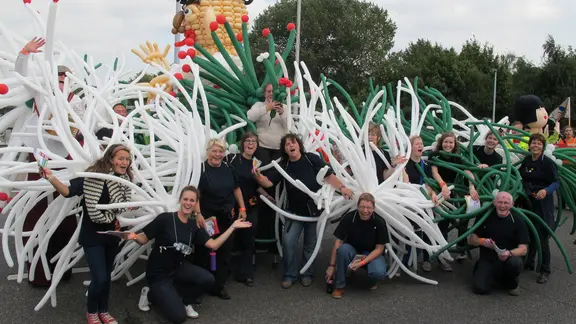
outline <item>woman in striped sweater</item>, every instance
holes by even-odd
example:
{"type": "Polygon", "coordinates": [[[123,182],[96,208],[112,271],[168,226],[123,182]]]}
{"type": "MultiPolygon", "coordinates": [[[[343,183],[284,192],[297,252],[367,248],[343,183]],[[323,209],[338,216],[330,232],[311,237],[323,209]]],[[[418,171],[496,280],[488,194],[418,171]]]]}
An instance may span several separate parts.
{"type": "MultiPolygon", "coordinates": [[[[117,322],[108,312],[110,286],[114,260],[118,250],[119,238],[114,236],[98,234],[99,231],[120,230],[120,225],[116,217],[126,209],[114,209],[102,210],[96,209],[96,204],[110,204],[128,202],[131,198],[131,191],[129,187],[119,182],[94,178],[76,178],[71,180],[69,186],[57,179],[49,169],[40,167],[40,175],[51,183],[58,192],[64,197],[83,196],[82,202],[83,212],[82,223],[79,236],[79,244],[83,246],[91,277],[91,282],[88,289],[87,304],[87,315],[88,324],[117,324],[117,322]]],[[[107,174],[129,181],[133,179],[131,169],[132,159],[130,151],[126,146],[119,144],[109,146],[103,157],[98,160],[85,171],[89,172],[107,174]]]]}

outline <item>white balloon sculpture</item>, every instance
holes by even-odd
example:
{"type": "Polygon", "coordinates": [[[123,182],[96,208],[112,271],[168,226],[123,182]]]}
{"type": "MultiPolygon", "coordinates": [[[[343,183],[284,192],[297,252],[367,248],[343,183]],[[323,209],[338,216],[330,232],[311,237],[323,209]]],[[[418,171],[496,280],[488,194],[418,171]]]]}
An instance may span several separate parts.
{"type": "MultiPolygon", "coordinates": [[[[102,209],[125,207],[140,207],[119,216],[120,224],[137,232],[160,212],[177,209],[177,195],[184,186],[198,183],[207,140],[212,137],[224,137],[227,133],[247,125],[239,116],[231,116],[239,122],[216,135],[210,128],[210,111],[200,79],[198,66],[187,60],[193,71],[186,76],[194,81],[194,90],[188,94],[170,73],[159,66],[151,64],[170,77],[174,87],[182,91],[191,110],[159,88],[136,85],[139,78],[130,84],[122,84],[118,81],[124,76],[122,65],[117,69],[105,67],[107,76],[100,78],[90,58],[86,61],[53,38],[57,3],[51,3],[48,27],[30,4],[25,4],[47,38],[46,53],[36,55],[30,63],[28,75],[24,76],[13,71],[17,52],[28,40],[9,32],[0,22],[0,33],[10,48],[10,52],[0,52],[0,83],[8,84],[10,91],[5,95],[0,95],[0,107],[16,106],[0,120],[0,131],[12,126],[14,130],[7,148],[0,148],[0,188],[19,192],[2,212],[7,216],[2,233],[2,244],[4,256],[9,266],[15,265],[10,248],[10,237],[12,237],[18,271],[17,279],[20,283],[24,276],[26,261],[30,262],[29,277],[33,279],[36,266],[41,266],[52,284],[35,309],[39,310],[51,298],[52,305],[56,307],[56,288],[64,273],[76,265],[84,253],[78,243],[79,227],[66,247],[50,260],[46,256],[48,242],[65,216],[81,213],[78,198],[66,199],[60,196],[51,202],[32,231],[23,231],[24,217],[37,202],[53,194],[54,190],[45,180],[19,181],[17,176],[39,170],[35,162],[27,162],[26,156],[38,147],[50,157],[49,165],[60,180],[67,181],[75,177],[91,177],[121,181],[133,189],[133,201],[129,203],[97,206],[102,209]],[[129,183],[110,175],[83,172],[102,153],[101,144],[122,143],[129,147],[133,155],[134,182],[129,183]],[[80,119],[66,99],[70,88],[80,89],[86,109],[84,120],[80,119]],[[126,118],[115,115],[110,103],[136,98],[136,107],[126,118]],[[56,66],[64,62],[75,70],[74,74],[69,73],[63,92],[58,89],[56,66]],[[32,111],[24,103],[32,97],[45,104],[40,107],[40,116],[31,122],[32,111]],[[113,129],[112,139],[100,141],[92,134],[101,127],[113,129]],[[70,126],[77,127],[84,136],[83,147],[74,139],[68,130],[70,126]],[[152,105],[146,105],[144,99],[150,92],[161,97],[152,105]],[[135,138],[140,133],[150,137],[149,145],[137,144],[135,138]],[[59,136],[50,136],[45,130],[55,130],[59,136]],[[50,272],[49,263],[57,263],[54,272],[50,272]],[[199,108],[203,111],[205,125],[200,119],[199,108]],[[35,139],[34,145],[27,144],[27,139],[35,139]],[[68,115],[72,115],[73,123],[68,122],[68,115]],[[29,238],[25,245],[22,238],[29,238]],[[49,113],[55,117],[48,120],[49,113]],[[199,97],[202,107],[197,105],[199,97]]],[[[417,261],[416,249],[425,249],[431,254],[447,244],[433,220],[432,205],[421,192],[421,186],[403,183],[401,179],[401,165],[383,184],[378,184],[375,175],[375,162],[368,142],[368,123],[382,106],[378,101],[382,92],[373,99],[365,123],[359,126],[334,97],[332,104],[344,119],[350,138],[346,137],[338,126],[334,112],[327,108],[322,85],[313,82],[303,62],[304,76],[296,63],[295,80],[300,92],[299,112],[289,119],[290,129],[306,137],[305,146],[309,152],[321,148],[326,153],[337,176],[358,195],[364,191],[375,194],[377,211],[387,222],[391,240],[388,250],[393,259],[389,273],[391,277],[400,269],[422,282],[434,284],[438,282],[420,276],[415,273],[417,261]],[[411,222],[419,226],[432,243],[428,244],[415,233],[411,222]],[[338,163],[332,152],[331,142],[335,143],[346,163],[338,163]],[[401,261],[408,249],[413,250],[407,268],[401,261]],[[304,80],[312,92],[309,101],[304,95],[304,80]],[[344,170],[347,166],[351,168],[353,177],[344,170]],[[318,129],[323,137],[314,134],[318,129]],[[319,104],[322,111],[315,111],[319,104]]],[[[324,212],[316,218],[293,215],[263,198],[278,214],[276,222],[289,218],[302,221],[317,221],[318,241],[312,257],[301,271],[308,268],[318,253],[327,221],[339,217],[344,212],[356,208],[356,200],[346,201],[326,184],[317,192],[312,192],[301,183],[290,178],[275,161],[267,167],[275,167],[289,181],[313,198],[324,212]]],[[[406,91],[412,95],[412,128],[410,134],[406,134],[400,122],[398,111],[388,111],[385,116],[384,138],[393,155],[410,155],[409,135],[418,134],[423,122],[419,115],[419,107],[413,89],[399,87],[397,92],[406,91]]],[[[140,258],[147,259],[151,242],[143,247],[129,241],[118,254],[112,276],[114,281],[125,275],[129,286],[144,278],[144,273],[134,277],[130,273],[131,266],[140,258]]],[[[281,207],[286,193],[277,192],[277,200],[281,207]]],[[[440,255],[441,262],[452,259],[447,251],[440,255]]],[[[279,55],[279,62],[288,78],[283,60],[279,55]]],[[[322,182],[322,171],[318,178],[322,182]]]]}

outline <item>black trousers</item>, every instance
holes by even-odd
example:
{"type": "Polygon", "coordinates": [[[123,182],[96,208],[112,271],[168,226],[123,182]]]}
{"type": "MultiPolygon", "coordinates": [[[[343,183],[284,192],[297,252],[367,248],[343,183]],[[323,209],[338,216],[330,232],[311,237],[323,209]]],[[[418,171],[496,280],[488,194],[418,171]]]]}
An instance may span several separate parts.
{"type": "Polygon", "coordinates": [[[254,275],[252,260],[255,252],[255,241],[258,225],[258,213],[257,208],[253,208],[247,211],[247,221],[252,222],[252,228],[241,229],[235,230],[235,237],[238,251],[240,251],[240,255],[238,269],[236,276],[236,280],[243,281],[249,278],[253,279],[254,275]]]}
{"type": "MultiPolygon", "coordinates": [[[[211,290],[214,293],[218,293],[223,289],[230,274],[231,257],[234,244],[234,235],[225,241],[220,248],[216,252],[216,271],[211,271],[210,268],[210,250],[203,245],[195,245],[195,251],[194,258],[195,264],[202,267],[211,272],[215,278],[215,282],[211,290]]],[[[229,215],[225,217],[217,217],[218,226],[221,233],[225,232],[231,225],[231,219],[229,215]]],[[[204,215],[211,215],[211,213],[207,213],[204,215]]],[[[213,237],[218,238],[220,234],[213,237]]]]}
{"type": "Polygon", "coordinates": [[[490,261],[481,259],[475,264],[473,275],[473,289],[476,294],[489,294],[492,290],[495,283],[500,284],[502,288],[510,290],[518,287],[519,280],[519,276],[523,268],[523,262],[521,257],[513,256],[503,262],[499,260],[490,261]]]}
{"type": "Polygon", "coordinates": [[[149,283],[150,289],[148,293],[148,298],[151,304],[167,319],[171,322],[177,324],[185,322],[187,318],[184,306],[192,304],[205,293],[214,285],[214,276],[209,272],[202,268],[192,264],[188,261],[184,261],[174,274],[149,283]]]}
{"type": "MultiPolygon", "coordinates": [[[[276,214],[274,210],[261,201],[258,208],[258,222],[259,226],[256,235],[257,239],[268,240],[275,240],[275,220],[276,214]]],[[[269,149],[260,147],[256,153],[257,158],[262,161],[262,166],[268,165],[273,160],[275,160],[281,157],[281,151],[279,150],[269,149]]],[[[258,244],[259,247],[268,249],[271,252],[277,254],[278,252],[276,243],[269,243],[265,244],[258,244]]],[[[274,187],[265,189],[270,196],[274,197],[276,188],[276,187],[274,187]]],[[[272,170],[268,170],[264,172],[264,175],[269,174],[272,170]]]]}
{"type": "MultiPolygon", "coordinates": [[[[443,220],[438,222],[438,226],[444,238],[447,239],[448,235],[448,230],[450,225],[450,221],[448,220],[443,220]]],[[[425,262],[429,262],[429,257],[430,257],[429,253],[425,250],[423,250],[423,261],[425,262]]],[[[431,242],[428,236],[421,231],[421,235],[423,235],[423,238],[424,242],[430,244],[431,242]]]]}
{"type": "MultiPolygon", "coordinates": [[[[554,228],[554,202],[553,195],[548,195],[542,200],[537,200],[531,197],[530,202],[532,206],[532,211],[538,215],[550,228],[554,228]]],[[[550,240],[550,235],[546,229],[538,221],[532,221],[535,227],[539,237],[542,251],[542,265],[538,272],[543,273],[551,274],[551,256],[549,240],[550,240]]],[[[526,260],[526,267],[534,266],[536,254],[538,249],[534,238],[532,232],[530,232],[531,238],[528,254],[526,260]]]]}

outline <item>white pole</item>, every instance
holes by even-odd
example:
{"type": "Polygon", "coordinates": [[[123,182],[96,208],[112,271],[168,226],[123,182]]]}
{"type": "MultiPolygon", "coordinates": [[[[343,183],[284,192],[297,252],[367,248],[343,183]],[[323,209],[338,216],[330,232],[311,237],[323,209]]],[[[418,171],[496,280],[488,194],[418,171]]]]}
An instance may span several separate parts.
{"type": "Polygon", "coordinates": [[[569,126],[571,126],[571,97],[568,97],[568,105],[567,110],[569,126]]]}
{"type": "MultiPolygon", "coordinates": [[[[175,45],[173,46],[174,56],[174,62],[175,64],[179,64],[180,61],[178,55],[178,51],[175,45]]],[[[176,6],[175,13],[178,13],[181,9],[181,5],[177,0],[176,2],[176,6]]],[[[179,33],[177,33],[174,37],[174,43],[177,43],[179,40],[179,33]]]]}
{"type": "Polygon", "coordinates": [[[497,70],[495,70],[494,78],[493,97],[493,106],[492,117],[492,121],[493,123],[496,122],[495,117],[496,103],[497,85],[497,70]]]}
{"type": "Polygon", "coordinates": [[[301,0],[297,0],[297,21],[296,25],[297,29],[296,42],[296,49],[295,58],[296,62],[299,62],[300,54],[300,39],[301,11],[301,0]]]}

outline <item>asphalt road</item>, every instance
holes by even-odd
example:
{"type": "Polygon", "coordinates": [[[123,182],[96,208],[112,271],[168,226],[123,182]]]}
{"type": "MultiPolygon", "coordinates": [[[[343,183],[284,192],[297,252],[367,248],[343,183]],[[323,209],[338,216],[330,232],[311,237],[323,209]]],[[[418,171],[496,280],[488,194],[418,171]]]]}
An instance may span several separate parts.
{"type": "MultiPolygon", "coordinates": [[[[471,291],[469,283],[474,260],[468,260],[461,264],[453,264],[454,272],[445,273],[436,268],[427,277],[438,280],[439,284],[435,286],[422,284],[404,274],[400,277],[382,282],[376,291],[367,291],[365,273],[358,274],[346,291],[343,299],[335,300],[325,293],[325,285],[320,278],[327,264],[332,241],[331,235],[327,235],[316,267],[318,278],[311,287],[305,288],[297,284],[287,291],[280,288],[281,269],[272,269],[272,256],[259,253],[257,261],[256,286],[249,288],[235,282],[229,282],[228,290],[232,297],[228,302],[212,297],[204,297],[203,303],[197,309],[201,319],[187,321],[191,323],[276,323],[398,323],[502,323],[560,323],[572,324],[576,322],[576,276],[570,275],[557,247],[553,243],[552,260],[553,272],[548,283],[544,285],[537,284],[535,272],[524,272],[520,283],[521,297],[511,297],[504,291],[498,291],[488,296],[476,296],[471,291]]],[[[75,274],[71,280],[60,284],[58,291],[58,305],[54,309],[48,304],[37,313],[33,309],[44,293],[43,289],[35,288],[26,283],[19,284],[6,279],[8,275],[16,273],[16,269],[8,268],[2,256],[0,263],[0,323],[85,323],[85,288],[81,282],[90,278],[88,273],[75,274]]],[[[165,323],[154,310],[145,313],[136,308],[142,284],[126,288],[126,279],[113,283],[111,298],[111,313],[123,324],[165,323]]],[[[571,263],[576,267],[576,247],[573,243],[575,237],[568,235],[571,220],[557,232],[566,249],[571,263]]]]}

